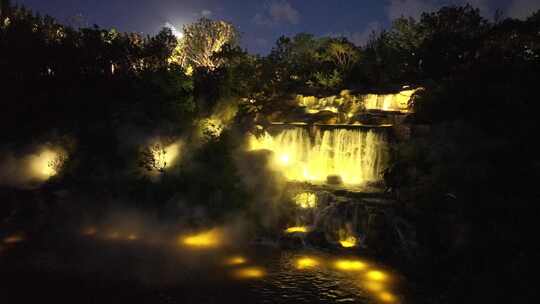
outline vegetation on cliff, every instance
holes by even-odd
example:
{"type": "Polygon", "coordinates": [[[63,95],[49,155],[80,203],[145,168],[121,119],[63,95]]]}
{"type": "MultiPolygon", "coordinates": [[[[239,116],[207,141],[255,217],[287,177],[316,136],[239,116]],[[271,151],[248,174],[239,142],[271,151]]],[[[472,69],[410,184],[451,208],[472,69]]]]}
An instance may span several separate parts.
{"type": "MultiPolygon", "coordinates": [[[[335,94],[343,90],[392,92],[406,85],[425,87],[414,95],[413,113],[408,119],[412,132],[411,140],[396,143],[392,148],[392,164],[385,173],[386,184],[403,206],[401,213],[416,224],[421,248],[415,261],[419,280],[430,286],[427,297],[442,296],[433,302],[450,303],[475,300],[480,302],[495,301],[511,288],[514,302],[527,302],[530,296],[523,282],[533,257],[531,251],[534,204],[539,195],[535,182],[540,178],[540,160],[534,147],[534,135],[539,133],[537,92],[540,72],[540,11],[525,20],[505,19],[486,20],[472,6],[446,7],[417,19],[397,19],[388,30],[373,34],[367,45],[357,46],[344,38],[318,37],[304,33],[291,37],[281,37],[267,56],[249,54],[239,47],[237,32],[231,24],[205,19],[187,27],[189,40],[179,41],[168,28],[151,37],[99,28],[74,28],[60,24],[51,17],[37,15],[24,8],[6,5],[4,0],[0,16],[0,153],[15,151],[17,155],[27,152],[38,143],[48,142],[67,152],[59,174],[43,185],[41,189],[72,189],[105,197],[102,202],[125,199],[140,207],[161,209],[163,214],[176,216],[188,209],[175,208],[181,203],[205,207],[210,218],[221,218],[233,211],[249,209],[248,202],[258,197],[265,177],[254,160],[252,170],[260,173],[252,184],[245,182],[246,170],[238,167],[243,131],[252,127],[254,119],[266,110],[282,106],[283,97],[297,94],[314,95],[335,94]],[[165,169],[169,164],[140,161],[152,157],[154,152],[142,148],[155,138],[163,139],[155,149],[162,155],[169,144],[183,142],[185,163],[165,169]],[[497,283],[511,284],[506,290],[485,290],[497,283]],[[158,179],[142,173],[149,168],[157,169],[158,179]],[[223,116],[230,124],[221,126],[223,116]]],[[[1,178],[7,209],[14,204],[12,185],[5,186],[1,178]]],[[[265,187],[266,201],[281,197],[265,187]]]]}

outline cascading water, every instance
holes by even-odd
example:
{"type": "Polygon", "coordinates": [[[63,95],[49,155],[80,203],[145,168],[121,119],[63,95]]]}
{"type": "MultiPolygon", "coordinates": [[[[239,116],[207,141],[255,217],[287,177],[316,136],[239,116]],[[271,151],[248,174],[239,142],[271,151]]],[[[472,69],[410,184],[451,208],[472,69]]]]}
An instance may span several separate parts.
{"type": "Polygon", "coordinates": [[[387,148],[385,134],[375,130],[351,129],[338,129],[324,130],[317,128],[312,139],[307,128],[293,127],[282,131],[273,137],[267,132],[259,138],[252,137],[250,144],[252,150],[266,149],[273,151],[276,164],[289,180],[301,181],[324,182],[328,176],[337,175],[341,177],[342,181],[346,184],[356,185],[379,180],[387,159],[387,148]]]}
{"type": "Polygon", "coordinates": [[[419,89],[408,89],[400,92],[396,94],[368,94],[363,97],[364,101],[364,105],[366,109],[374,110],[393,111],[409,111],[411,96],[419,89]]]}

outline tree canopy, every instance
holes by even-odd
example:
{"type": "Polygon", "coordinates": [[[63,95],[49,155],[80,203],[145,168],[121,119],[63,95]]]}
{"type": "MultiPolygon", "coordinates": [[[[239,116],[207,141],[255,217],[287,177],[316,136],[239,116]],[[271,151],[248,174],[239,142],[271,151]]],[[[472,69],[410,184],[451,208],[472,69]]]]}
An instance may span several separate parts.
{"type": "Polygon", "coordinates": [[[173,55],[173,61],[180,63],[182,66],[194,68],[202,67],[212,70],[220,66],[222,62],[213,55],[218,52],[226,45],[236,46],[239,42],[239,33],[233,25],[224,21],[217,21],[206,18],[202,18],[198,21],[184,26],[183,31],[183,36],[180,40],[178,45],[173,55]]]}

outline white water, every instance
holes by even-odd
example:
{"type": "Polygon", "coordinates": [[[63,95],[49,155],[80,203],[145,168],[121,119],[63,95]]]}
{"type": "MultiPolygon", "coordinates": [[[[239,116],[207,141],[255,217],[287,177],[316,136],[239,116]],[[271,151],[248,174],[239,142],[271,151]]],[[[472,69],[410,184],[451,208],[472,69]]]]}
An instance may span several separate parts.
{"type": "Polygon", "coordinates": [[[345,184],[361,184],[367,182],[379,180],[387,160],[387,147],[384,134],[371,130],[364,130],[356,129],[352,130],[344,129],[323,130],[317,129],[313,139],[310,138],[308,129],[298,127],[284,130],[274,136],[266,133],[260,138],[251,138],[251,150],[267,149],[274,152],[275,165],[291,180],[324,182],[329,175],[339,175],[345,184]]]}
{"type": "Polygon", "coordinates": [[[411,96],[419,89],[411,89],[402,91],[396,94],[370,94],[364,95],[364,105],[366,109],[372,109],[387,111],[408,111],[411,105],[410,104],[411,96]]]}

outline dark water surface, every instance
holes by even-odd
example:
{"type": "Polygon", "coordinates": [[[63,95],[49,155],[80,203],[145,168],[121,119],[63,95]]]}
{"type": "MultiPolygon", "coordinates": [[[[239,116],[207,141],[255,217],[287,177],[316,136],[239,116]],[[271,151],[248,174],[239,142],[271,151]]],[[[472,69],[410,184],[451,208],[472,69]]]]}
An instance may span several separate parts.
{"type": "Polygon", "coordinates": [[[338,256],[311,250],[281,250],[277,248],[254,246],[246,250],[233,249],[223,250],[191,249],[181,248],[175,244],[160,245],[131,241],[106,240],[73,237],[62,239],[49,237],[38,240],[27,240],[11,244],[2,244],[0,255],[0,296],[2,303],[317,303],[403,303],[403,280],[390,270],[363,259],[350,256],[338,256]]]}

